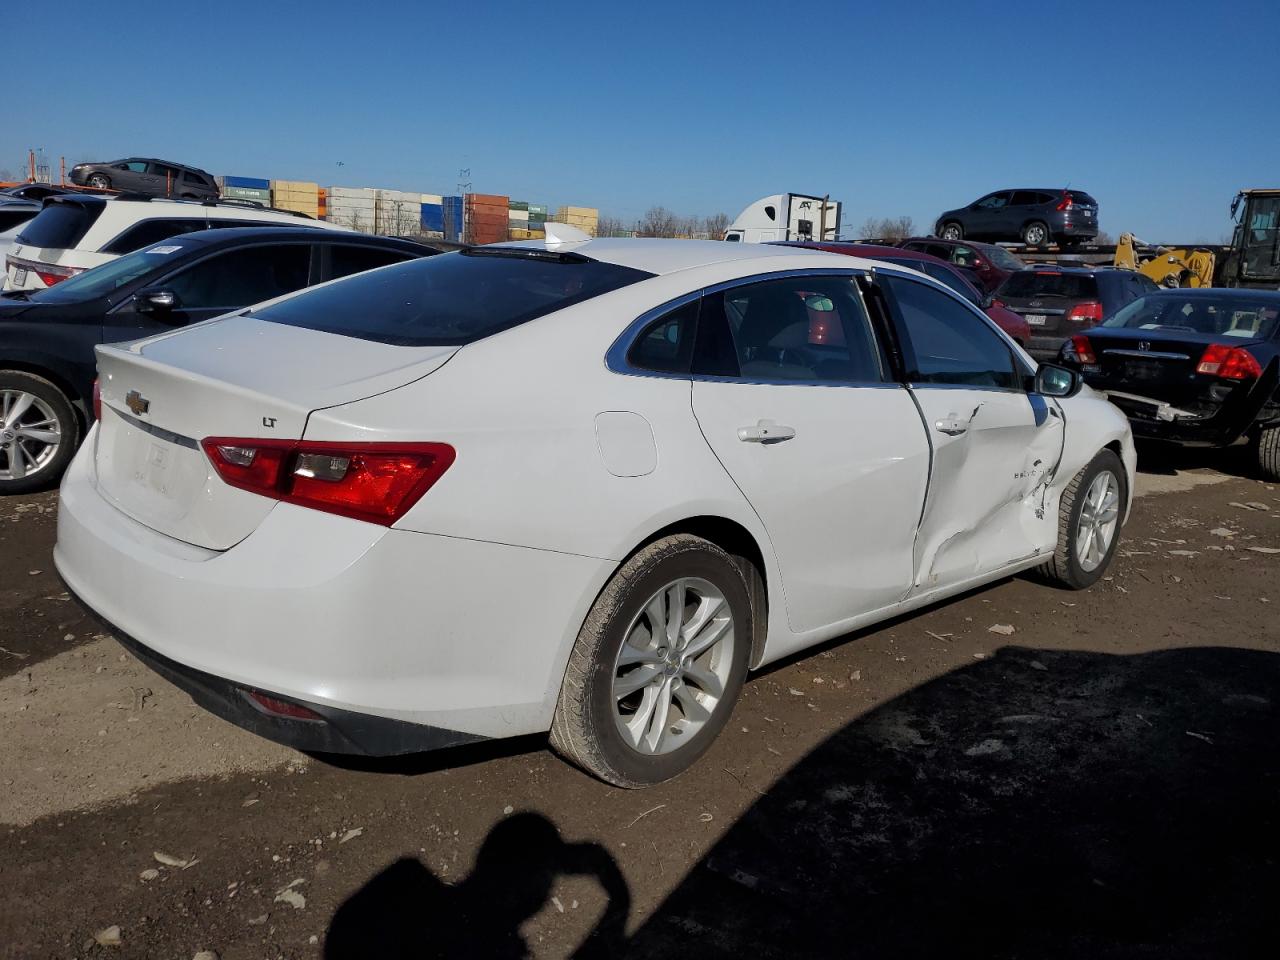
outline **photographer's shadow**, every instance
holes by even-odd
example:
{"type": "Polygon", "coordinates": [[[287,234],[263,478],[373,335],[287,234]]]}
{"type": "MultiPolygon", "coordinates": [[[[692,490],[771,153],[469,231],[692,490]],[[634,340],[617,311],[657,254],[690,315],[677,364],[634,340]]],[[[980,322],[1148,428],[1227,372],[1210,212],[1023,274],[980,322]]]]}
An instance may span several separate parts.
{"type": "Polygon", "coordinates": [[[621,951],[623,930],[630,908],[630,892],[612,857],[596,843],[564,843],[551,822],[534,812],[513,815],[495,826],[480,848],[473,872],[454,886],[445,884],[417,859],[403,858],[390,865],[349,898],[334,914],[325,942],[325,960],[455,957],[516,958],[530,955],[519,928],[544,907],[559,876],[591,876],[599,882],[609,900],[604,916],[574,955],[581,957],[612,956],[621,951]]]}

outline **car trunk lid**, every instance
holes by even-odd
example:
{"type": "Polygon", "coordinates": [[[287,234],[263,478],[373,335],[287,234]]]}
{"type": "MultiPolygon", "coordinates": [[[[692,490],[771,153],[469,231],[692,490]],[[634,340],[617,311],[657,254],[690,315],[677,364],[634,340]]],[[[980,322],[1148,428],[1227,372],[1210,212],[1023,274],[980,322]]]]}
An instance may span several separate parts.
{"type": "Polygon", "coordinates": [[[251,533],[273,507],[275,500],[227,485],[219,477],[199,443],[209,436],[300,440],[311,411],[368,397],[423,377],[442,365],[458,348],[449,346],[407,347],[351,338],[238,315],[132,344],[98,348],[102,411],[95,454],[98,486],[103,496],[132,518],[166,535],[213,550],[227,549],[251,533]]]}

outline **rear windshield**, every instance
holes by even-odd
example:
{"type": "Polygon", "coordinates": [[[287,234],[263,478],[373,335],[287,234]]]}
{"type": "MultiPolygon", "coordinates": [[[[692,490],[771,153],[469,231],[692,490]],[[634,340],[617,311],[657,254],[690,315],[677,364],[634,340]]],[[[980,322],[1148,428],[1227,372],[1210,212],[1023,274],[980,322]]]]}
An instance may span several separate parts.
{"type": "Polygon", "coordinates": [[[1092,206],[1097,206],[1096,200],[1089,195],[1079,191],[1071,190],[1069,193],[1074,204],[1080,204],[1092,206]]]}
{"type": "Polygon", "coordinates": [[[999,297],[1021,298],[1051,297],[1069,299],[1096,299],[1098,295],[1096,279],[1091,275],[1048,272],[1033,270],[1022,270],[1008,277],[997,293],[999,297]]]}
{"type": "Polygon", "coordinates": [[[981,246],[982,252],[986,254],[992,263],[1000,269],[1014,271],[1022,269],[1027,265],[1019,258],[1000,246],[981,246]]]}
{"type": "Polygon", "coordinates": [[[488,248],[456,252],[413,261],[346,278],[254,312],[254,316],[264,320],[390,344],[409,346],[466,344],[558,310],[648,278],[652,274],[575,255],[526,250],[488,248]]]}
{"type": "Polygon", "coordinates": [[[20,244],[40,248],[65,250],[75,248],[104,209],[102,204],[86,205],[54,202],[46,205],[37,216],[23,228],[17,239],[20,244]]]}
{"type": "Polygon", "coordinates": [[[1257,299],[1239,296],[1221,297],[1188,297],[1177,294],[1154,294],[1135,300],[1104,322],[1103,327],[1149,330],[1160,329],[1250,339],[1268,339],[1276,335],[1277,317],[1280,313],[1280,298],[1257,299]]]}

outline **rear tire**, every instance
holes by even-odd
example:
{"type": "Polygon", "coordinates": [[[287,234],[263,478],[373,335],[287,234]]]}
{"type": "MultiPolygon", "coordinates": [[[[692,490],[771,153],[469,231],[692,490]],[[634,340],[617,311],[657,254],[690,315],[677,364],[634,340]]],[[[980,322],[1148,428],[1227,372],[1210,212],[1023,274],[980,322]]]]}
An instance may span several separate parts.
{"type": "Polygon", "coordinates": [[[1024,227],[1022,233],[1022,239],[1025,244],[1038,247],[1050,245],[1052,237],[1047,225],[1042,222],[1034,221],[1024,227]]]}
{"type": "Polygon", "coordinates": [[[88,178],[87,185],[98,189],[110,189],[111,185],[110,179],[106,175],[95,173],[88,178]]]}
{"type": "Polygon", "coordinates": [[[77,449],[81,433],[79,420],[70,402],[55,385],[41,377],[21,371],[0,370],[0,495],[20,494],[48,488],[56,484],[77,449]]]}
{"type": "Polygon", "coordinates": [[[583,625],[569,659],[550,734],[551,747],[564,758],[612,785],[628,788],[651,786],[679,775],[705,753],[729,719],[746,677],[754,628],[748,581],[741,566],[719,546],[693,535],[677,534],[653,542],[624,563],[601,593],[583,625]],[[672,629],[670,614],[678,605],[679,626],[672,629]]]}
{"type": "Polygon", "coordinates": [[[1257,458],[1260,469],[1267,479],[1273,481],[1280,481],[1280,427],[1263,428],[1259,433],[1257,443],[1257,458]]]}
{"type": "Polygon", "coordinates": [[[1060,499],[1057,548],[1053,557],[1040,567],[1040,571],[1047,579],[1063,587],[1076,590],[1088,588],[1105,573],[1116,552],[1127,495],[1126,474],[1119,458],[1113,451],[1104,449],[1069,482],[1060,499]],[[1094,536],[1105,535],[1106,542],[1098,545],[1089,536],[1092,529],[1094,536]]]}
{"type": "Polygon", "coordinates": [[[964,229],[958,222],[951,221],[942,225],[941,230],[939,234],[940,238],[951,241],[960,241],[964,239],[964,229]]]}

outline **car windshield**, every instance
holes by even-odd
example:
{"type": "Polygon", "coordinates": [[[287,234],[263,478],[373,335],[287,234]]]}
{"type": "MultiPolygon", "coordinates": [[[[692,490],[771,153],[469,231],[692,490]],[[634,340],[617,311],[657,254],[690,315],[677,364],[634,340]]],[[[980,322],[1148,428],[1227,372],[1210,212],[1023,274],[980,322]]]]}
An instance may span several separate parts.
{"type": "Polygon", "coordinates": [[[1268,339],[1276,335],[1277,317],[1280,313],[1280,298],[1253,298],[1237,296],[1219,297],[1189,297],[1176,294],[1154,294],[1133,301],[1103,323],[1103,327],[1149,330],[1172,330],[1253,339],[1268,339]]]}
{"type": "Polygon", "coordinates": [[[174,243],[136,251],[64,280],[52,287],[33,293],[32,299],[42,303],[77,303],[108,296],[120,288],[171,263],[174,255],[183,252],[186,248],[174,243]]]}
{"type": "Polygon", "coordinates": [[[1092,275],[1033,270],[1022,270],[1008,277],[998,290],[998,298],[1026,298],[1049,297],[1078,300],[1083,299],[1096,299],[1098,294],[1096,280],[1092,275]]]}
{"type": "Polygon", "coordinates": [[[489,247],[445,254],[364,273],[307,292],[254,312],[258,319],[402,346],[462,345],[647,278],[653,274],[572,254],[561,254],[534,249],[489,247]]]}
{"type": "Polygon", "coordinates": [[[1000,246],[985,246],[981,249],[995,266],[1004,270],[1017,271],[1022,269],[1027,265],[1019,258],[1000,246]]]}

